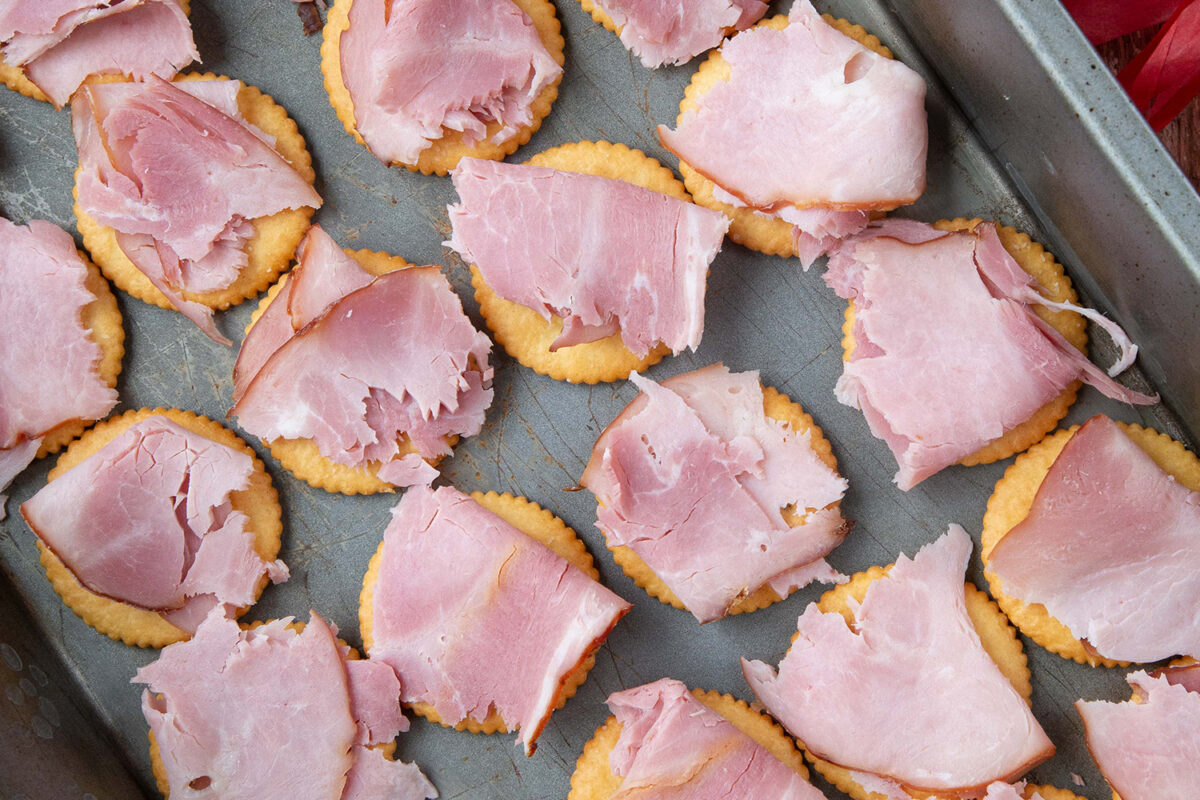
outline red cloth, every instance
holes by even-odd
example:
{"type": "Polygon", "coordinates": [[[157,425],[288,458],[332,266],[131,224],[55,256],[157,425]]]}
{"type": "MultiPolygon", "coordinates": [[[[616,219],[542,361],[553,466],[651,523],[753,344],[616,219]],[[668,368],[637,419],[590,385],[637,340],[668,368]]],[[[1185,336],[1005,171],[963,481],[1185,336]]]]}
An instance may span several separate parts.
{"type": "Polygon", "coordinates": [[[1096,45],[1115,39],[1132,32],[1161,23],[1169,17],[1179,4],[1179,0],[1063,0],[1065,6],[1089,40],[1096,45]]]}
{"type": "Polygon", "coordinates": [[[1118,74],[1118,79],[1154,129],[1161,130],[1175,118],[1200,91],[1200,0],[1184,0],[1150,43],[1118,74]]]}

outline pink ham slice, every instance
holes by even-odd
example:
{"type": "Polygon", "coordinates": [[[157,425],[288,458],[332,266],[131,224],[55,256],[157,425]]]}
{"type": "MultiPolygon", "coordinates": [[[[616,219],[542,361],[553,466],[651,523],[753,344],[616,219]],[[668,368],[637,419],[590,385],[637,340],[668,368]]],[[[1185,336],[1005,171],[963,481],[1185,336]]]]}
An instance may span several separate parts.
{"type": "Polygon", "coordinates": [[[600,436],[581,481],[598,499],[598,525],[612,545],[630,546],[702,624],[724,616],[732,604],[766,584],[782,595],[813,580],[842,580],[822,558],[844,539],[849,527],[838,509],[828,507],[843,497],[848,484],[816,456],[808,433],[795,434],[763,414],[763,392],[756,372],[732,373],[719,364],[656,383],[635,374],[630,378],[642,392],[600,436]],[[780,510],[793,505],[806,522],[797,528],[789,527],[780,510]]]}
{"type": "Polygon", "coordinates": [[[717,198],[786,219],[793,212],[814,209],[855,214],[838,218],[836,225],[804,215],[788,219],[807,233],[806,225],[816,225],[812,241],[802,239],[807,257],[827,247],[826,239],[857,230],[866,224],[866,211],[892,208],[914,202],[924,191],[928,133],[924,107],[925,83],[915,72],[899,62],[878,55],[828,25],[807,0],[795,0],[783,31],[762,26],[737,34],[722,47],[721,54],[730,67],[730,77],[703,93],[698,109],[684,112],[675,131],[660,125],[658,132],[663,145],[723,190],[717,198]]]}
{"type": "Polygon", "coordinates": [[[33,2],[13,1],[0,10],[0,38],[4,59],[10,65],[22,67],[27,77],[51,99],[57,108],[61,108],[89,75],[118,73],[143,81],[152,75],[169,80],[184,66],[199,58],[193,39],[190,23],[178,0],[37,0],[33,2]]]}
{"type": "MultiPolygon", "coordinates": [[[[44,435],[67,421],[101,419],[117,403],[117,393],[98,376],[101,347],[89,337],[81,321],[82,309],[96,298],[86,287],[87,269],[70,236],[56,225],[36,220],[23,227],[0,217],[0,315],[0,493],[34,458],[44,435]]],[[[3,498],[0,494],[0,519],[4,518],[3,498]]]]}
{"type": "Polygon", "coordinates": [[[156,740],[172,795],[200,800],[235,797],[289,800],[363,800],[381,797],[409,800],[437,797],[437,793],[415,765],[390,761],[372,748],[362,732],[370,726],[379,741],[389,741],[407,725],[398,707],[399,684],[392,669],[382,664],[349,660],[331,628],[314,612],[301,633],[287,627],[291,619],[276,620],[246,631],[217,610],[208,616],[190,641],[169,645],[154,662],[139,670],[133,681],[148,685],[142,696],[142,709],[156,740]]]}
{"type": "MultiPolygon", "coordinates": [[[[101,449],[54,480],[21,506],[23,517],[46,546],[58,556],[86,589],[151,611],[172,612],[194,602],[244,607],[254,601],[259,581],[266,575],[279,582],[287,578],[287,569],[280,560],[267,564],[254,550],[254,535],[246,529],[247,516],[231,507],[229,493],[245,489],[254,467],[249,456],[191,432],[164,417],[150,417],[131,426],[101,449]]],[[[193,617],[188,615],[170,619],[174,624],[193,617]]]]}
{"type": "MultiPolygon", "coordinates": [[[[873,433],[887,443],[899,463],[896,484],[905,491],[947,466],[954,464],[1020,424],[1079,378],[1111,397],[1128,403],[1154,403],[1157,399],[1120,387],[1032,311],[1034,305],[1071,309],[1099,319],[1095,311],[1047,301],[1037,292],[1034,281],[1004,249],[991,223],[982,223],[973,232],[941,232],[926,224],[905,220],[885,220],[846,241],[830,259],[825,281],[840,297],[855,301],[854,350],[835,389],[840,402],[862,410],[873,433]]],[[[1132,344],[1120,333],[1124,363],[1130,361],[1132,344]]]]}
{"type": "Polygon", "coordinates": [[[388,663],[403,677],[403,702],[429,704],[451,726],[468,717],[482,720],[497,711],[510,729],[520,726],[519,741],[530,755],[557,702],[560,687],[571,672],[599,646],[631,605],[546,548],[453,488],[413,487],[404,494],[384,535],[382,556],[374,591],[371,657],[388,663]]]}
{"type": "Polygon", "coordinates": [[[626,346],[641,358],[661,342],[675,352],[699,346],[703,326],[706,274],[728,227],[728,219],[714,211],[621,181],[541,167],[464,158],[452,175],[461,202],[447,208],[454,232],[447,245],[479,269],[486,283],[501,297],[533,309],[549,320],[552,314],[563,318],[563,331],[551,349],[594,341],[619,331],[626,346]]]}
{"type": "Polygon", "coordinates": [[[681,682],[665,679],[610,695],[607,704],[623,727],[610,756],[611,771],[623,780],[609,800],[712,800],[754,798],[777,800],[825,800],[823,794],[723,717],[695,699],[681,682]]]}
{"type": "Polygon", "coordinates": [[[1167,677],[1152,677],[1141,670],[1125,676],[1140,702],[1113,703],[1102,701],[1078,701],[1075,706],[1084,723],[1088,748],[1104,776],[1123,800],[1194,800],[1200,779],[1200,694],[1182,685],[1172,684],[1167,677]]]}
{"type": "Polygon", "coordinates": [[[903,788],[964,797],[979,797],[992,782],[1012,780],[1053,754],[1054,748],[1024,701],[985,652],[965,609],[963,580],[972,542],[960,526],[952,525],[944,536],[921,549],[912,560],[901,556],[884,577],[874,580],[854,614],[853,628],[837,613],[824,613],[812,603],[798,620],[798,634],[777,672],[763,662],[742,660],[744,675],[760,701],[815,755],[860,773],[870,773],[903,788]]]}
{"type": "Polygon", "coordinates": [[[1200,656],[1200,624],[1193,610],[1200,605],[1200,494],[1183,486],[1161,468],[1109,418],[1097,415],[1084,424],[1069,440],[1041,482],[1028,515],[1005,535],[992,551],[987,568],[1003,581],[1005,593],[1029,603],[1038,603],[1104,658],[1144,663],[1178,655],[1200,656]]]}
{"type": "Polygon", "coordinates": [[[560,77],[561,69],[542,43],[529,17],[510,0],[356,0],[349,13],[349,26],[340,39],[340,60],[343,80],[353,102],[356,129],[372,152],[383,162],[415,164],[423,151],[449,131],[462,131],[464,143],[471,148],[486,138],[489,122],[499,122],[502,126],[489,140],[501,144],[533,121],[531,106],[537,96],[560,77]]]}
{"type": "Polygon", "coordinates": [[[246,245],[255,232],[250,221],[292,208],[319,207],[322,201],[312,188],[273,148],[273,138],[249,125],[238,111],[237,95],[242,83],[226,79],[172,83],[153,78],[149,83],[120,83],[85,85],[72,105],[73,128],[80,155],[77,204],[90,216],[116,231],[118,244],[133,263],[179,309],[216,341],[230,343],[215,330],[211,308],[184,298],[184,292],[203,293],[224,289],[234,282],[247,263],[246,245]]]}
{"type": "Polygon", "coordinates": [[[247,336],[235,368],[235,403],[231,413],[244,429],[266,440],[312,438],[323,456],[339,463],[362,468],[380,461],[379,478],[399,486],[430,482],[438,473],[422,460],[448,454],[450,435],[470,436],[478,433],[492,399],[489,339],[472,326],[450,285],[437,267],[409,267],[374,278],[342,251],[315,225],[302,245],[300,265],[247,336]],[[420,453],[398,457],[400,439],[406,434],[420,453]]]}
{"type": "Polygon", "coordinates": [[[610,0],[603,0],[599,5],[619,29],[621,42],[637,56],[646,68],[656,68],[668,64],[683,64],[699,54],[719,44],[730,32],[743,30],[761,19],[768,6],[759,0],[610,0]]]}

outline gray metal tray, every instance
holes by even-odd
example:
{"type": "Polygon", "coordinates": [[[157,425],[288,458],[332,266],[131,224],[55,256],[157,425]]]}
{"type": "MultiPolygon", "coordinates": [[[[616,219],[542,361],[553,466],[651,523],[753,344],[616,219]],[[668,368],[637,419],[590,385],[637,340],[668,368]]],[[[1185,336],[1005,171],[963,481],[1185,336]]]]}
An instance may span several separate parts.
{"type": "MultiPolygon", "coordinates": [[[[929,193],[902,214],[924,219],[976,215],[1015,224],[1052,246],[1085,293],[1137,334],[1156,386],[1197,431],[1200,201],[1056,3],[937,0],[818,0],[819,8],[866,25],[930,81],[929,193]]],[[[445,798],[562,798],[582,746],[608,714],[602,700],[615,690],[666,676],[752,700],[737,663],[741,656],[779,661],[801,610],[823,590],[815,585],[768,609],[705,625],[644,595],[614,564],[595,528],[591,494],[573,491],[597,434],[635,394],[630,385],[573,386],[541,377],[497,352],[496,399],[482,434],[461,444],[442,468],[444,478],[463,489],[508,491],[531,498],[563,517],[587,541],[607,584],[636,605],[603,646],[587,684],[552,719],[533,758],[524,758],[510,737],[462,734],[417,720],[400,741],[399,755],[422,765],[445,798]]],[[[668,359],[649,371],[656,380],[720,360],[737,370],[753,370],[806,407],[829,437],[851,487],[843,510],[858,526],[830,560],[847,574],[913,552],[955,520],[978,536],[985,500],[1008,463],[949,469],[904,494],[890,483],[896,466],[884,444],[871,436],[861,414],[834,401],[843,305],[822,283],[819,269],[803,274],[794,261],[757,255],[730,243],[711,266],[704,340],[698,352],[668,359]]],[[[0,525],[0,594],[16,593],[0,610],[0,753],[16,742],[33,743],[46,757],[0,758],[0,797],[127,798],[136,794],[128,778],[154,797],[139,690],[128,681],[156,652],[127,647],[95,633],[65,608],[44,579],[31,534],[15,508],[44,484],[50,460],[33,466],[13,484],[9,519],[0,525]]],[[[390,251],[415,262],[442,264],[478,324],[466,267],[440,246],[448,231],[444,206],[455,199],[449,180],[385,168],[346,134],[327,102],[318,65],[320,37],[304,39],[292,5],[284,0],[192,0],[192,18],[205,69],[244,79],[272,95],[291,112],[311,146],[325,205],[316,218],[342,245],[390,251]]],[[[674,166],[653,135],[657,123],[671,123],[694,65],[647,72],[572,0],[558,0],[568,50],[565,78],[554,111],[516,160],[569,140],[606,139],[636,147],[674,166]]],[[[397,497],[343,497],[315,490],[289,476],[254,440],[280,490],[285,516],[284,551],[293,579],[266,591],[249,619],[320,612],[356,645],[359,583],[397,497]]],[[[119,409],[172,405],[223,420],[229,406],[234,350],[214,345],[182,317],[119,294],[128,335],[119,409]]],[[[67,112],[0,90],[0,213],[18,221],[43,217],[74,231],[70,187],[76,160],[67,112]]],[[[1124,698],[1123,671],[1083,668],[1026,643],[1033,675],[1035,712],[1058,747],[1058,755],[1031,776],[1098,800],[1109,794],[1084,748],[1076,698],[1124,698]]],[[[1086,388],[1064,424],[1102,412],[1128,422],[1138,415],[1086,388]]],[[[253,302],[219,315],[218,325],[231,336],[245,327],[253,302]]],[[[1148,421],[1178,436],[1187,435],[1160,406],[1148,421]]],[[[1101,342],[1092,352],[1104,364],[1110,356],[1101,342]]],[[[843,796],[816,778],[831,799],[843,796]]],[[[978,563],[969,576],[982,586],[978,563]]]]}

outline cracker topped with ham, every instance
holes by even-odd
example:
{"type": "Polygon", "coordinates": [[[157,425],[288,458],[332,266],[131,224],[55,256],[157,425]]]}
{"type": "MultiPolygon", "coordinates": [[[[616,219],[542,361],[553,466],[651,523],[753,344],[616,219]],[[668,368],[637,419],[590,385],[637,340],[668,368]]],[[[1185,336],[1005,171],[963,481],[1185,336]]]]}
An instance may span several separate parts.
{"type": "Polygon", "coordinates": [[[669,64],[679,65],[720,44],[726,36],[749,27],[759,20],[768,8],[762,0],[580,0],[583,6],[595,20],[619,35],[621,42],[648,68],[655,68],[669,64]]]}

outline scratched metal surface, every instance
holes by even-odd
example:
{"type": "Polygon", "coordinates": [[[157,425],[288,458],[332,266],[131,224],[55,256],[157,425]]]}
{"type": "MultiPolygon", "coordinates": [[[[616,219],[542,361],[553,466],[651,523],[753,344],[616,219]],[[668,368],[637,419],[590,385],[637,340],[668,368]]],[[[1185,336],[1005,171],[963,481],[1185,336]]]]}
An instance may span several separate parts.
{"type": "MultiPolygon", "coordinates": [[[[737,664],[742,655],[777,662],[785,651],[797,614],[822,591],[813,586],[766,610],[699,626],[691,617],[648,598],[615,567],[594,526],[594,502],[588,493],[573,491],[596,435],[635,394],[628,385],[570,386],[541,377],[496,353],[496,400],[482,434],[461,444],[442,469],[444,479],[467,491],[493,489],[527,496],[562,516],[588,543],[606,583],[636,605],[599,653],[595,670],[574,699],[554,715],[533,758],[524,758],[509,736],[475,736],[416,721],[400,742],[399,755],[422,765],[445,798],[562,798],[582,746],[607,715],[602,700],[612,691],[666,676],[752,700],[737,664]]],[[[804,275],[793,263],[728,245],[711,267],[704,340],[698,352],[668,359],[649,372],[656,380],[720,360],[737,370],[761,370],[762,379],[804,404],[829,437],[851,487],[843,509],[857,524],[852,535],[829,559],[847,574],[910,553],[956,521],[978,536],[985,500],[1008,463],[948,470],[904,494],[890,483],[895,465],[884,444],[871,436],[860,414],[834,401],[843,305],[822,283],[819,269],[804,275]]],[[[465,266],[440,246],[448,231],[444,206],[455,199],[448,179],[386,169],[347,136],[326,101],[318,65],[319,38],[303,38],[292,5],[282,0],[194,0],[192,17],[205,68],[246,80],[272,95],[290,111],[311,145],[326,206],[315,217],[342,245],[391,251],[416,262],[442,264],[478,323],[465,266]]],[[[26,631],[46,636],[145,792],[155,797],[133,672],[156,654],[117,644],[91,630],[64,608],[43,578],[30,532],[12,511],[44,484],[50,462],[40,462],[13,483],[9,519],[0,525],[0,564],[29,610],[26,631]]],[[[283,554],[294,576],[286,585],[268,588],[248,619],[307,614],[311,607],[338,625],[346,639],[359,645],[356,609],[360,579],[384,527],[395,496],[345,497],[314,490],[290,477],[254,442],[281,492],[286,524],[283,554]]],[[[652,134],[657,123],[671,123],[693,66],[648,72],[571,0],[557,3],[567,42],[567,71],[554,111],[517,160],[562,142],[603,138],[637,147],[673,165],[652,134]]],[[[979,215],[1037,230],[1037,225],[882,3],[825,0],[817,6],[865,25],[930,78],[930,191],[904,214],[924,219],[979,215]]],[[[128,337],[119,409],[174,405],[222,420],[229,406],[234,351],[213,344],[182,317],[119,294],[128,337]]],[[[0,90],[0,212],[18,221],[46,218],[74,231],[70,197],[75,156],[67,113],[0,90]]],[[[1085,669],[1026,643],[1034,678],[1034,708],[1060,752],[1032,775],[1097,800],[1109,795],[1084,749],[1074,699],[1125,697],[1121,671],[1085,669]],[[1087,789],[1072,786],[1071,773],[1082,775],[1087,789]]],[[[1098,412],[1135,422],[1138,414],[1085,389],[1066,422],[1077,423],[1098,412]]],[[[237,339],[253,303],[219,315],[219,327],[237,339]]],[[[93,797],[129,797],[128,790],[113,786],[93,797]]],[[[65,746],[67,738],[51,731],[45,747],[65,746]]],[[[0,775],[0,798],[17,796],[0,775]]],[[[817,779],[830,798],[843,796],[817,779]]],[[[970,576],[982,583],[977,563],[970,576]]]]}

